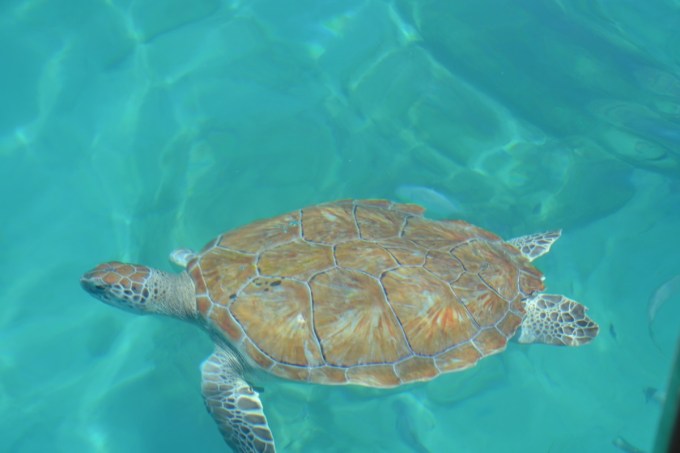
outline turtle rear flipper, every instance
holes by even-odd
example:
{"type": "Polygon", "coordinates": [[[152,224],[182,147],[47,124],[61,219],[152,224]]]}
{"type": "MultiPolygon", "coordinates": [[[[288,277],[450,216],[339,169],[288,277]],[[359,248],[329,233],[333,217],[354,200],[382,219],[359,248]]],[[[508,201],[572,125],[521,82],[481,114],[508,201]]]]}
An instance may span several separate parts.
{"type": "Polygon", "coordinates": [[[587,308],[581,304],[561,295],[538,294],[525,301],[526,315],[521,325],[521,331],[518,341],[522,343],[541,343],[557,345],[578,346],[589,343],[596,337],[599,331],[599,327],[591,318],[586,315],[587,308]]]}
{"type": "Polygon", "coordinates": [[[562,230],[554,230],[541,233],[532,234],[511,239],[507,241],[510,244],[517,248],[530,262],[548,253],[551,247],[556,240],[560,238],[562,230]]]}

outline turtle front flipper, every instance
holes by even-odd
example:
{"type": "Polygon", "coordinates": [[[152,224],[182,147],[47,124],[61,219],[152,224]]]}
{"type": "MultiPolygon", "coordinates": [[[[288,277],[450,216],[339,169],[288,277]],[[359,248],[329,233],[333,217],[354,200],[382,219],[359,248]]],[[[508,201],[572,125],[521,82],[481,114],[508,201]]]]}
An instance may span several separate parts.
{"type": "Polygon", "coordinates": [[[526,315],[521,325],[521,331],[518,341],[522,343],[541,343],[557,345],[578,346],[589,343],[598,335],[599,327],[591,318],[586,315],[587,307],[564,296],[558,295],[538,294],[525,301],[526,315]]]}
{"type": "Polygon", "coordinates": [[[551,231],[523,236],[508,240],[507,242],[517,248],[530,262],[549,252],[550,249],[553,244],[561,235],[561,230],[555,230],[551,231]]]}
{"type": "Polygon", "coordinates": [[[258,393],[244,380],[242,366],[233,353],[218,346],[215,351],[202,365],[202,391],[205,403],[216,423],[225,440],[234,451],[240,453],[275,453],[275,447],[273,437],[267,422],[258,393]]]}
{"type": "Polygon", "coordinates": [[[174,264],[182,268],[186,268],[189,262],[194,259],[196,255],[194,251],[190,249],[182,248],[184,249],[177,249],[171,252],[169,256],[170,261],[174,264]]]}

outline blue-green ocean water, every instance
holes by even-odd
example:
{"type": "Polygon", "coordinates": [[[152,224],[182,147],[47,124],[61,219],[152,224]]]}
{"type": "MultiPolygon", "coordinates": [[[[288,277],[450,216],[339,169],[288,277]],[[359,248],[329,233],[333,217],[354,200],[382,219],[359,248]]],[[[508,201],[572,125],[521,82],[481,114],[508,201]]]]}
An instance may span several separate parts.
{"type": "Polygon", "coordinates": [[[388,392],[282,383],[265,387],[264,405],[281,452],[616,452],[618,436],[649,452],[659,419],[663,392],[680,330],[680,286],[672,280],[680,271],[680,4],[672,0],[567,1],[331,0],[1,0],[0,13],[0,452],[227,452],[201,400],[198,365],[212,350],[210,340],[195,327],[169,319],[135,316],[98,303],[79,288],[79,275],[99,262],[114,259],[136,261],[171,271],[166,255],[175,247],[200,247],[218,233],[258,219],[319,202],[348,197],[387,198],[424,204],[433,218],[463,218],[507,237],[561,227],[565,233],[549,255],[538,261],[550,292],[564,293],[586,304],[603,329],[594,344],[578,349],[511,343],[505,353],[485,359],[474,369],[388,392]],[[661,303],[653,324],[648,320],[649,301],[661,303]]]}

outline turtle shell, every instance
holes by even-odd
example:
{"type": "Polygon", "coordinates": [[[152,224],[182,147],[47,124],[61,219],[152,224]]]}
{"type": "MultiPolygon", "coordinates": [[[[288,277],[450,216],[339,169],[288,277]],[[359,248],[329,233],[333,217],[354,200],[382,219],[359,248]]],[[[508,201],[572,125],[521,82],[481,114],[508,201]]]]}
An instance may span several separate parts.
{"type": "Polygon", "coordinates": [[[250,363],[282,378],[326,384],[354,384],[378,387],[391,387],[406,383],[431,379],[443,373],[466,369],[484,357],[503,350],[519,326],[524,315],[522,300],[532,293],[543,289],[542,276],[516,249],[493,234],[463,221],[436,221],[423,218],[422,207],[379,200],[344,200],[301,209],[228,232],[208,244],[187,267],[195,283],[198,309],[209,329],[230,343],[250,363]]]}

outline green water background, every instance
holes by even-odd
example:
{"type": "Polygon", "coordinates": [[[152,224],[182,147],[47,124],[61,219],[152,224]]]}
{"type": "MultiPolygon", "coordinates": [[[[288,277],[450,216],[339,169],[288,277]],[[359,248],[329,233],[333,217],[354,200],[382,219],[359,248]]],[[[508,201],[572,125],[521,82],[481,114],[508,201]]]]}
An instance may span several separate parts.
{"type": "Polygon", "coordinates": [[[680,328],[680,297],[677,290],[669,295],[650,331],[647,306],[657,288],[680,272],[680,8],[678,1],[570,1],[260,0],[136,0],[0,1],[0,452],[212,452],[227,451],[200,398],[198,364],[212,351],[209,339],[195,328],[172,320],[129,315],[92,300],[77,285],[80,274],[101,260],[130,260],[169,270],[168,252],[179,246],[198,248],[222,231],[309,204],[346,197],[388,198],[424,203],[433,218],[454,217],[471,221],[507,237],[561,227],[566,231],[552,253],[539,261],[551,292],[564,293],[588,305],[603,331],[593,345],[577,349],[511,344],[504,354],[490,357],[471,370],[389,392],[283,383],[265,388],[263,400],[281,452],[485,452],[616,452],[616,436],[650,450],[661,410],[659,402],[645,397],[645,388],[664,389],[680,328]]]}

